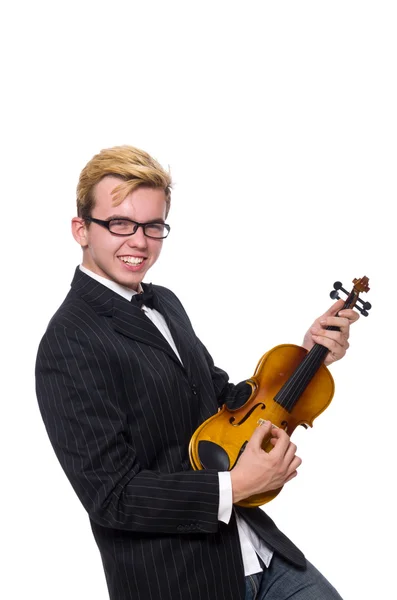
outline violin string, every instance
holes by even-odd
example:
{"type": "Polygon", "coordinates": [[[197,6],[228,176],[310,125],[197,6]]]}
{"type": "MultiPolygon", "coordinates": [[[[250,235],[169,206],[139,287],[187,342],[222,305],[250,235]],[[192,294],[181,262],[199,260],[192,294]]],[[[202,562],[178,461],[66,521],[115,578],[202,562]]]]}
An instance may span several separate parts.
{"type": "MultiPolygon", "coordinates": [[[[288,411],[288,397],[290,393],[293,389],[295,385],[295,381],[299,376],[298,370],[302,367],[302,362],[299,366],[291,376],[284,384],[275,397],[277,402],[283,405],[283,407],[288,411]],[[277,399],[278,395],[280,399],[277,399]],[[286,401],[287,398],[287,403],[286,401]]],[[[305,357],[304,361],[307,358],[305,357]]]]}
{"type": "Polygon", "coordinates": [[[275,398],[280,404],[284,406],[286,410],[290,412],[299,398],[318,369],[321,363],[324,346],[316,345],[312,349],[278,393],[275,398]]]}
{"type": "MultiPolygon", "coordinates": [[[[315,348],[312,354],[308,356],[308,360],[302,368],[302,376],[300,382],[298,382],[299,386],[297,391],[297,395],[294,404],[298,400],[301,395],[305,390],[320,366],[323,359],[321,348],[315,348]]],[[[291,411],[293,407],[292,404],[291,411]]]]}
{"type": "MultiPolygon", "coordinates": [[[[319,346],[315,346],[312,350],[312,352],[307,355],[307,359],[302,366],[301,372],[301,377],[300,382],[298,379],[298,384],[296,394],[294,399],[293,397],[293,404],[295,404],[317,371],[320,366],[323,359],[323,347],[319,346]]],[[[291,409],[292,411],[293,406],[292,404],[291,409]]]]}
{"type": "Polygon", "coordinates": [[[289,411],[291,403],[293,403],[296,395],[296,383],[299,382],[302,370],[302,362],[292,375],[287,381],[281,389],[278,395],[280,396],[279,401],[283,405],[285,409],[289,411]]]}
{"type": "Polygon", "coordinates": [[[287,394],[287,401],[285,404],[286,409],[290,412],[293,408],[296,402],[302,394],[306,388],[309,382],[312,378],[316,372],[317,368],[316,364],[311,362],[308,359],[303,366],[299,370],[292,378],[288,387],[287,394]]]}

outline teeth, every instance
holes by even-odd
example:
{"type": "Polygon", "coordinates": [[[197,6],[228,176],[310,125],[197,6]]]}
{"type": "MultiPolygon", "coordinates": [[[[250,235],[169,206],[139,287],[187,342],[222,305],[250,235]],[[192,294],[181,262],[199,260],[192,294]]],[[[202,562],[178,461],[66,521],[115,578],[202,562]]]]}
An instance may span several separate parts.
{"type": "Polygon", "coordinates": [[[122,261],[128,264],[132,264],[137,265],[142,263],[144,259],[143,258],[133,257],[120,257],[122,261]]]}

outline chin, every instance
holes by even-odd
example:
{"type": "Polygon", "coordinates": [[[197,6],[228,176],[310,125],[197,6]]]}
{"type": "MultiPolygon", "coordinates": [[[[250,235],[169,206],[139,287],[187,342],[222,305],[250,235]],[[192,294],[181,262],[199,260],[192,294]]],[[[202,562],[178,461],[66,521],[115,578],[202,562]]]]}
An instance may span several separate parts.
{"type": "Polygon", "coordinates": [[[136,290],[139,286],[144,276],[140,274],[139,276],[131,277],[126,276],[115,279],[119,284],[131,289],[136,290]]]}

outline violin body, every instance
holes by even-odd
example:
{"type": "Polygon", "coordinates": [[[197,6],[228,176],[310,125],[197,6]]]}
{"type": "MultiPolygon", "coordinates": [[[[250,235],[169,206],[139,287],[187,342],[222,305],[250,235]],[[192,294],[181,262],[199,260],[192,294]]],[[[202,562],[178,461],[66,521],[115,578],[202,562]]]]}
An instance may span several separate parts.
{"type": "MultiPolygon", "coordinates": [[[[290,436],[298,425],[306,427],[313,425],[313,420],[329,406],[334,393],[334,381],[328,369],[322,363],[292,408],[287,402],[280,403],[274,399],[278,393],[292,379],[296,370],[302,363],[308,352],[304,348],[290,344],[282,344],[269,351],[260,359],[253,377],[246,382],[252,386],[252,392],[246,403],[236,410],[230,410],[224,405],[217,414],[206,420],[196,431],[192,437],[189,447],[190,462],[195,470],[203,469],[199,454],[199,445],[201,441],[207,441],[222,447],[229,457],[229,470],[232,469],[255,429],[263,419],[269,421],[275,426],[282,427],[290,436]]],[[[253,507],[267,503],[279,494],[282,488],[252,496],[238,503],[240,506],[253,507]]],[[[274,446],[266,440],[262,448],[269,452],[274,446]]]]}

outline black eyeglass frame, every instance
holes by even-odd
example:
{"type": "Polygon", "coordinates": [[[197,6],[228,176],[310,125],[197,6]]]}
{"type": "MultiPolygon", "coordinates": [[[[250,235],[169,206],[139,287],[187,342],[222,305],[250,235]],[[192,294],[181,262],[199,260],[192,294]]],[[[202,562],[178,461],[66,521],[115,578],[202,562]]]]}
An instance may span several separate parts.
{"type": "Polygon", "coordinates": [[[85,222],[86,221],[95,223],[107,229],[111,235],[122,237],[127,237],[135,234],[140,226],[142,228],[145,236],[151,239],[166,239],[171,229],[169,225],[160,221],[156,221],[144,223],[137,222],[127,218],[115,218],[107,220],[102,220],[91,217],[84,217],[85,222]],[[121,221],[119,220],[129,222],[134,224],[134,228],[132,232],[125,234],[112,232],[110,229],[110,224],[114,221],[121,221]],[[166,230],[166,235],[161,237],[151,236],[146,233],[146,226],[155,225],[153,224],[158,224],[163,226],[166,230]]]}

